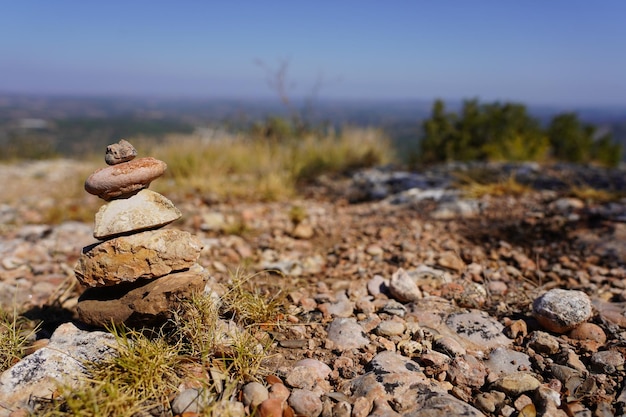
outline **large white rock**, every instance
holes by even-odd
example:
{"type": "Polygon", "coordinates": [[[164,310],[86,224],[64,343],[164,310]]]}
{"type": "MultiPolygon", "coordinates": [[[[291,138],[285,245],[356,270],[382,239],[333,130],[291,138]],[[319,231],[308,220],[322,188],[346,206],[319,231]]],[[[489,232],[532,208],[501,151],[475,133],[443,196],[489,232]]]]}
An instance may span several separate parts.
{"type": "Polygon", "coordinates": [[[97,331],[92,332],[80,330],[71,323],[65,323],[58,327],[52,336],[48,345],[27,356],[0,375],[0,417],[8,416],[11,409],[28,408],[30,397],[50,398],[60,383],[75,383],[85,372],[84,363],[98,361],[115,352],[112,346],[115,341],[114,336],[109,333],[97,331]]]}
{"type": "Polygon", "coordinates": [[[170,200],[160,194],[144,188],[136,194],[126,199],[113,200],[102,206],[95,216],[94,238],[103,240],[127,233],[141,231],[161,227],[181,218],[181,213],[170,200]]]}

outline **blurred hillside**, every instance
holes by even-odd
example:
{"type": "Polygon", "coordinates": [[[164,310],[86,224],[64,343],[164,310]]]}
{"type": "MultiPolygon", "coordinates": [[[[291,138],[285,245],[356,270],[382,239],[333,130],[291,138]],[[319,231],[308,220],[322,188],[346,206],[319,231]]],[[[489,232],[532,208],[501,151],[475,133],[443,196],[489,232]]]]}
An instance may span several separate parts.
{"type": "MultiPolygon", "coordinates": [[[[260,123],[264,123],[272,116],[288,119],[292,117],[294,108],[300,120],[327,132],[337,130],[344,126],[381,128],[393,142],[399,155],[408,156],[418,151],[423,121],[431,115],[432,101],[335,101],[295,102],[291,112],[274,100],[245,100],[224,99],[218,100],[115,97],[85,97],[0,94],[0,159],[64,157],[85,157],[122,138],[145,138],[149,141],[158,141],[173,133],[193,134],[207,140],[253,130],[260,123]]],[[[626,149],[626,109],[614,108],[583,108],[527,107],[530,114],[546,125],[554,115],[564,112],[576,112],[581,120],[595,126],[600,133],[612,133],[614,141],[626,149]]],[[[463,104],[459,102],[447,102],[447,108],[454,112],[460,110],[463,104]]],[[[621,159],[626,160],[626,152],[621,159]]]]}

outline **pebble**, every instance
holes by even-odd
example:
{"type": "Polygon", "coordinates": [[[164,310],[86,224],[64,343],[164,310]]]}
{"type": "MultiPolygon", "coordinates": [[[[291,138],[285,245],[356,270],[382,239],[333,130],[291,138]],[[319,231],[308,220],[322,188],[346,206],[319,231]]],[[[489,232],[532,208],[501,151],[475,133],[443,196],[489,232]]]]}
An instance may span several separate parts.
{"type": "Polygon", "coordinates": [[[269,391],[269,398],[277,399],[283,402],[286,401],[290,394],[290,390],[282,383],[275,383],[270,386],[269,391]]]}
{"type": "Polygon", "coordinates": [[[258,382],[251,382],[243,386],[242,393],[242,401],[244,405],[253,409],[257,408],[261,403],[269,398],[269,391],[265,386],[258,382]]]}
{"type": "Polygon", "coordinates": [[[495,391],[488,391],[490,392],[481,393],[476,396],[476,403],[477,407],[483,411],[488,413],[492,413],[501,407],[505,400],[506,396],[503,392],[495,391]]]}
{"type": "Polygon", "coordinates": [[[199,413],[207,406],[211,403],[211,399],[207,392],[194,388],[189,388],[178,394],[171,404],[172,411],[175,415],[182,414],[186,412],[193,413],[199,413]]]}
{"type": "Polygon", "coordinates": [[[378,335],[385,336],[398,336],[404,333],[406,327],[404,323],[398,321],[392,320],[384,320],[376,327],[375,331],[378,335]]]}
{"type": "Polygon", "coordinates": [[[328,332],[327,339],[333,342],[335,348],[341,351],[363,347],[369,344],[370,340],[361,327],[354,318],[337,318],[330,323],[327,332],[328,332]]]}
{"type": "Polygon", "coordinates": [[[85,182],[85,190],[89,193],[97,196],[107,201],[117,198],[128,196],[139,190],[148,187],[151,182],[165,173],[167,166],[164,162],[151,157],[145,157],[125,162],[96,170],[85,182]]]}
{"type": "Polygon", "coordinates": [[[418,300],[422,298],[422,293],[412,278],[404,269],[400,268],[392,276],[389,283],[389,291],[393,298],[400,302],[409,302],[418,300]]]}
{"type": "Polygon", "coordinates": [[[586,322],[573,329],[568,334],[570,338],[577,340],[588,340],[592,341],[597,342],[601,345],[605,344],[607,339],[604,330],[599,326],[593,323],[586,322]]]}
{"type": "Polygon", "coordinates": [[[466,313],[459,313],[451,314],[446,320],[447,326],[459,336],[471,342],[481,351],[498,347],[511,345],[513,341],[505,336],[503,332],[504,326],[486,313],[478,310],[474,310],[466,313]]]}
{"type": "Polygon", "coordinates": [[[387,282],[383,276],[379,275],[374,275],[367,283],[367,287],[369,294],[375,297],[387,291],[387,282]]]}
{"type": "Polygon", "coordinates": [[[261,417],[283,417],[283,400],[276,398],[269,398],[261,403],[259,407],[258,412],[261,417]]]}
{"type": "Polygon", "coordinates": [[[619,371],[624,371],[624,356],[620,352],[613,350],[608,350],[606,351],[602,351],[592,354],[590,361],[591,367],[594,372],[601,373],[613,374],[619,371]]]}
{"type": "Polygon", "coordinates": [[[530,370],[532,367],[529,356],[525,353],[516,351],[503,347],[499,347],[490,352],[488,359],[484,363],[489,373],[489,378],[494,379],[503,375],[510,374],[519,371],[523,371],[530,370]]]}
{"type": "Polygon", "coordinates": [[[133,159],[137,156],[137,152],[133,145],[123,139],[118,142],[118,143],[107,146],[105,154],[105,162],[109,165],[115,165],[120,163],[129,161],[133,159]]]}
{"type": "Polygon", "coordinates": [[[461,343],[455,339],[449,336],[441,336],[443,337],[436,338],[433,344],[433,346],[437,351],[447,355],[453,358],[457,356],[466,354],[466,350],[461,343]]]}
{"type": "Polygon", "coordinates": [[[448,374],[451,382],[455,385],[459,385],[468,386],[474,388],[479,388],[484,384],[487,373],[483,364],[473,356],[465,354],[467,355],[458,356],[453,359],[449,365],[448,374]]]}
{"type": "Polygon", "coordinates": [[[315,372],[318,378],[322,380],[327,379],[333,370],[328,366],[328,365],[321,361],[314,359],[308,358],[297,361],[294,365],[294,369],[296,367],[305,367],[310,369],[315,372]]]}
{"type": "Polygon", "coordinates": [[[448,251],[441,253],[437,261],[438,265],[439,265],[445,268],[453,270],[457,272],[464,270],[466,265],[456,253],[452,251],[448,251]]]}
{"type": "Polygon", "coordinates": [[[550,331],[557,333],[564,333],[576,327],[585,322],[591,317],[592,311],[591,300],[584,292],[575,290],[552,289],[533,301],[533,315],[543,327],[550,331]]]}
{"type": "Polygon", "coordinates": [[[560,347],[558,340],[553,336],[545,332],[541,331],[533,331],[528,338],[528,346],[534,350],[539,353],[550,354],[554,354],[558,352],[560,347]]]}
{"type": "Polygon", "coordinates": [[[516,396],[525,392],[534,391],[540,386],[540,382],[530,374],[526,372],[516,372],[514,373],[508,374],[501,377],[494,381],[491,385],[493,389],[501,391],[511,396],[516,396]]]}
{"type": "Polygon", "coordinates": [[[292,407],[296,414],[308,417],[316,417],[320,415],[322,411],[323,405],[319,395],[311,391],[303,389],[293,389],[288,400],[289,405],[292,407]]]}

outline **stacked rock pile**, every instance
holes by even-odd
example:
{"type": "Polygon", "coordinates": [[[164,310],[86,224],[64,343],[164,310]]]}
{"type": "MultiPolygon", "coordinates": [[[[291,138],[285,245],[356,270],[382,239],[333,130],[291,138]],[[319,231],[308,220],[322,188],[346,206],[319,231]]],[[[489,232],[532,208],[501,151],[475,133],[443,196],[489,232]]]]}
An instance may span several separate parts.
{"type": "Polygon", "coordinates": [[[150,183],[164,173],[167,167],[164,162],[151,157],[135,158],[137,153],[134,147],[126,141],[107,146],[105,160],[109,166],[95,171],[85,182],[85,190],[108,202],[99,209],[95,217],[94,237],[101,241],[84,248],[75,268],[75,274],[80,283],[88,288],[79,298],[77,309],[80,320],[88,325],[99,326],[122,323],[130,326],[155,325],[168,319],[175,304],[195,292],[202,291],[208,277],[207,273],[197,262],[202,246],[199,240],[186,231],[162,228],[181,217],[181,213],[170,200],[158,193],[148,190],[150,183]]]}

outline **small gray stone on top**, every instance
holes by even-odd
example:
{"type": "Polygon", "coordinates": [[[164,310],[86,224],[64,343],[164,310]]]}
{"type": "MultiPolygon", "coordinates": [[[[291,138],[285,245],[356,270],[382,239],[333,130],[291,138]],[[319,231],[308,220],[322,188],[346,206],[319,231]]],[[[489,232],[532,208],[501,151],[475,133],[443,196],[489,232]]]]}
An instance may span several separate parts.
{"type": "Polygon", "coordinates": [[[107,146],[105,154],[105,162],[109,165],[115,165],[120,163],[129,161],[133,159],[137,156],[137,152],[133,145],[123,139],[118,142],[118,143],[107,146]]]}

